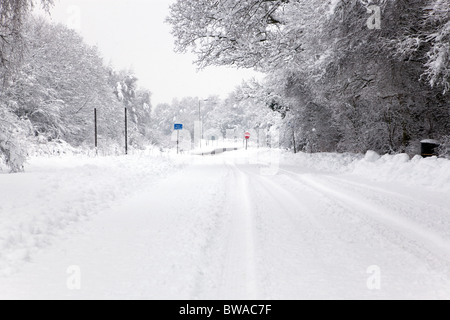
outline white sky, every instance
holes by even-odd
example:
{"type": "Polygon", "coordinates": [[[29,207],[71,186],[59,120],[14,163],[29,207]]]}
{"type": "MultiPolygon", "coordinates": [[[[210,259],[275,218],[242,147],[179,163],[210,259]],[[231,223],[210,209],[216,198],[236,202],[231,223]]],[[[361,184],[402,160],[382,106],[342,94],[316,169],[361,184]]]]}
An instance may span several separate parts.
{"type": "Polygon", "coordinates": [[[163,21],[168,14],[168,6],[176,0],[56,0],[55,6],[51,12],[51,19],[78,30],[89,44],[98,46],[107,64],[111,62],[116,68],[123,69],[132,68],[140,81],[140,85],[149,89],[153,94],[152,101],[154,105],[164,102],[171,102],[173,98],[179,98],[189,96],[204,98],[212,94],[217,94],[223,97],[230,92],[245,79],[260,75],[251,70],[239,70],[222,67],[211,67],[199,72],[192,63],[194,55],[181,55],[173,53],[174,41],[170,31],[170,26],[163,21]]]}

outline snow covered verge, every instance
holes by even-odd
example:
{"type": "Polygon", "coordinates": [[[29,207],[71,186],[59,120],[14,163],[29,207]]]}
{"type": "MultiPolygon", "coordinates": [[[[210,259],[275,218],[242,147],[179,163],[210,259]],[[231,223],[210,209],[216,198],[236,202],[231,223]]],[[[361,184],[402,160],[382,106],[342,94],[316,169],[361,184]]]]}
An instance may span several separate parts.
{"type": "Polygon", "coordinates": [[[405,154],[380,156],[373,152],[368,152],[363,160],[355,162],[351,172],[358,175],[364,176],[370,179],[378,181],[392,181],[401,182],[412,185],[419,185],[429,187],[443,192],[450,191],[450,160],[435,157],[429,158],[424,158],[417,156],[411,159],[405,154]]]}
{"type": "Polygon", "coordinates": [[[324,173],[336,173],[356,175],[375,181],[390,181],[433,188],[442,191],[450,191],[450,160],[435,157],[429,158],[424,158],[417,156],[411,159],[407,154],[389,155],[385,155],[381,156],[370,150],[366,155],[327,153],[310,154],[300,153],[295,155],[283,153],[281,163],[288,166],[298,166],[324,173]]]}
{"type": "Polygon", "coordinates": [[[97,213],[110,208],[113,203],[141,190],[176,169],[184,165],[184,159],[176,158],[155,150],[148,150],[147,152],[123,157],[91,157],[80,155],[65,155],[61,157],[37,157],[29,159],[24,173],[14,174],[0,173],[0,276],[11,274],[25,261],[29,261],[36,251],[49,245],[66,235],[69,226],[78,227],[76,223],[87,219],[97,213]]]}

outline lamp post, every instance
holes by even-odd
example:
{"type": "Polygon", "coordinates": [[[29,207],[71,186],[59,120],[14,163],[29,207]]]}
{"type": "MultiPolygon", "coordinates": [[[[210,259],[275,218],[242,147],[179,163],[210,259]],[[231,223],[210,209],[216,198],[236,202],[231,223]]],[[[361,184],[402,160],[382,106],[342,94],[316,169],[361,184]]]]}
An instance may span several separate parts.
{"type": "Polygon", "coordinates": [[[209,100],[210,99],[205,99],[203,100],[199,100],[199,120],[201,133],[200,136],[200,149],[202,148],[203,132],[203,126],[201,114],[201,103],[202,101],[205,102],[209,100]]]}

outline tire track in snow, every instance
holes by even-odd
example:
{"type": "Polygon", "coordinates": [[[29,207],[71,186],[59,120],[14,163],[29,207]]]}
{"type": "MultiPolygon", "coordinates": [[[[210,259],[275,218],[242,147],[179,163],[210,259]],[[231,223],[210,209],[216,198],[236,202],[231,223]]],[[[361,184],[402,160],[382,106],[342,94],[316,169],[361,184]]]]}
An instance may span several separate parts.
{"type": "Polygon", "coordinates": [[[295,188],[286,188],[277,183],[276,176],[270,177],[262,176],[252,172],[247,166],[245,172],[252,178],[253,188],[252,193],[259,209],[257,222],[260,226],[258,236],[259,260],[258,271],[264,284],[264,298],[275,299],[314,299],[326,297],[352,298],[359,296],[368,295],[365,274],[367,268],[370,264],[371,254],[364,245],[356,247],[351,239],[353,235],[358,235],[359,243],[364,243],[365,234],[361,239],[361,234],[354,233],[361,230],[346,219],[339,221],[339,217],[334,216],[335,211],[330,212],[332,201],[324,201],[323,196],[310,188],[302,185],[302,189],[299,194],[295,188]],[[348,235],[349,228],[354,231],[348,235]],[[348,233],[342,235],[343,230],[348,233]]]}
{"type": "Polygon", "coordinates": [[[227,204],[224,210],[232,217],[227,227],[228,231],[225,258],[221,277],[220,294],[220,298],[229,298],[241,300],[256,299],[258,294],[256,270],[255,265],[255,248],[253,228],[253,207],[251,203],[249,192],[249,184],[248,177],[234,165],[232,165],[233,175],[232,183],[228,195],[227,204]]]}
{"type": "Polygon", "coordinates": [[[257,226],[258,254],[257,258],[261,292],[264,299],[291,299],[299,297],[314,297],[313,293],[306,288],[318,278],[323,284],[329,280],[323,267],[326,263],[321,256],[316,254],[316,249],[311,241],[318,237],[323,239],[324,229],[311,213],[311,208],[303,203],[290,192],[281,188],[269,179],[246,170],[252,182],[252,189],[251,193],[257,208],[257,217],[254,222],[257,226]]]}
{"type": "MultiPolygon", "coordinates": [[[[447,267],[450,263],[450,241],[417,223],[399,215],[390,208],[382,207],[378,204],[370,203],[368,201],[360,200],[360,195],[356,196],[353,192],[343,191],[342,188],[336,190],[319,182],[315,179],[286,170],[279,169],[291,175],[286,175],[287,178],[300,184],[305,185],[341,205],[349,209],[348,213],[364,219],[370,224],[374,223],[399,235],[415,247],[419,246],[423,250],[431,252],[447,267]],[[445,257],[445,261],[443,261],[442,257],[445,257]],[[296,176],[293,179],[292,175],[296,176]]],[[[403,245],[403,249],[407,250],[408,248],[403,245]]]]}
{"type": "Polygon", "coordinates": [[[413,189],[411,194],[406,194],[367,185],[367,184],[351,181],[346,179],[329,176],[324,176],[320,177],[315,177],[315,180],[323,185],[332,185],[339,189],[343,188],[350,191],[352,195],[377,204],[389,204],[389,210],[407,219],[415,222],[434,233],[439,234],[442,238],[450,240],[450,221],[448,218],[450,215],[450,201],[448,201],[446,194],[438,194],[429,192],[426,190],[417,191],[413,189]],[[425,197],[422,193],[425,192],[425,197]]]}
{"type": "MultiPolygon", "coordinates": [[[[429,246],[425,246],[410,234],[406,235],[388,222],[381,222],[353,204],[333,196],[300,180],[284,175],[279,175],[271,179],[264,177],[275,189],[284,189],[286,194],[299,196],[298,203],[313,203],[317,201],[320,205],[311,207],[313,216],[317,216],[317,221],[325,227],[324,231],[328,233],[325,239],[318,233],[315,241],[309,244],[316,247],[316,256],[311,257],[307,255],[305,257],[311,260],[312,266],[326,272],[324,279],[330,286],[323,288],[323,292],[327,292],[327,296],[343,298],[365,297],[371,299],[375,297],[382,298],[391,297],[396,298],[403,297],[417,298],[417,296],[435,298],[448,298],[450,293],[448,289],[449,279],[450,261],[446,252],[441,250],[430,250],[429,246]],[[386,290],[374,293],[364,289],[362,284],[365,280],[366,268],[374,263],[381,266],[384,272],[384,284],[387,285],[386,290]],[[335,260],[334,268],[327,270],[326,265],[335,260]],[[287,185],[283,184],[279,178],[283,178],[287,185]],[[409,288],[404,292],[398,288],[409,288]],[[348,286],[348,282],[354,283],[348,286]]],[[[316,292],[310,295],[315,298],[325,296],[319,292],[315,286],[316,292]]],[[[318,278],[316,274],[309,274],[310,279],[318,278]]],[[[301,299],[306,296],[302,292],[301,299]]]]}
{"type": "MultiPolygon", "coordinates": [[[[328,175],[322,176],[327,184],[330,182],[334,184],[338,184],[345,187],[350,187],[361,190],[362,189],[370,191],[371,193],[375,193],[382,194],[397,200],[400,198],[404,200],[403,204],[408,203],[413,203],[417,205],[425,205],[431,210],[440,210],[444,212],[447,211],[448,214],[450,214],[450,208],[446,205],[437,205],[436,202],[443,199],[444,194],[438,195],[441,197],[435,196],[431,199],[434,203],[430,203],[430,199],[425,200],[416,198],[412,195],[406,195],[402,193],[373,186],[366,184],[353,181],[343,178],[339,178],[328,175]]],[[[290,173],[294,174],[293,172],[290,173]]]]}

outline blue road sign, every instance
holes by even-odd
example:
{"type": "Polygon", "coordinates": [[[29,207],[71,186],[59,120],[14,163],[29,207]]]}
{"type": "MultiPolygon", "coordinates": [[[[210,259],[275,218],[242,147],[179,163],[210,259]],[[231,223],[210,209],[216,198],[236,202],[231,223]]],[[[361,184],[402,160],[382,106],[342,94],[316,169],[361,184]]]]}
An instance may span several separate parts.
{"type": "Polygon", "coordinates": [[[183,130],[183,124],[175,124],[174,126],[174,130],[183,130]]]}

